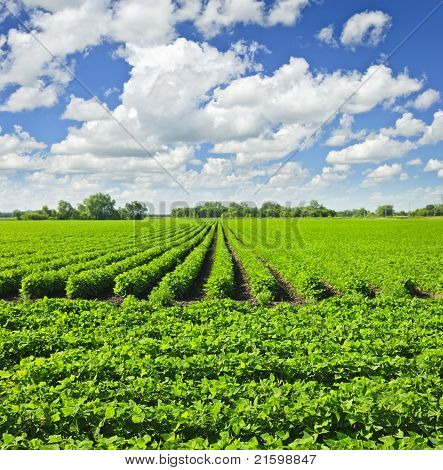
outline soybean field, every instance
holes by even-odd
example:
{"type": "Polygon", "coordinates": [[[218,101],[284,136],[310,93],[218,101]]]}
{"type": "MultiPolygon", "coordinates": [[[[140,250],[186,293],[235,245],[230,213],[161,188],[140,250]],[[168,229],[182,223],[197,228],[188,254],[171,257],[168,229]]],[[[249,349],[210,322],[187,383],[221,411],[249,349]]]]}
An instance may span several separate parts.
{"type": "Polygon", "coordinates": [[[210,219],[152,218],[140,221],[0,221],[0,447],[8,449],[443,449],[443,219],[210,219]]]}

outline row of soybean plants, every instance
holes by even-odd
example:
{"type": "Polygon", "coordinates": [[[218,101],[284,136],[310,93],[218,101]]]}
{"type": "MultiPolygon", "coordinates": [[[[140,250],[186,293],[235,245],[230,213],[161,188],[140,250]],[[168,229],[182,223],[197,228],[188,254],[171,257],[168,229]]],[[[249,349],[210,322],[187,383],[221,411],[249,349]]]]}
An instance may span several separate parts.
{"type": "Polygon", "coordinates": [[[132,272],[138,268],[142,269],[171,251],[174,247],[192,244],[194,240],[198,240],[207,229],[205,225],[198,224],[184,233],[175,234],[174,236],[153,243],[152,247],[141,253],[123,260],[98,269],[90,269],[70,276],[66,285],[66,292],[69,298],[94,298],[111,291],[113,289],[116,294],[120,294],[117,289],[119,279],[127,274],[132,272]]]}
{"type": "MultiPolygon", "coordinates": [[[[269,220],[264,221],[257,219],[251,224],[243,218],[241,221],[226,221],[227,226],[232,233],[232,237],[242,241],[245,250],[251,251],[251,256],[259,255],[281,275],[304,299],[312,301],[323,299],[328,293],[325,283],[315,268],[320,266],[316,263],[312,266],[307,264],[302,256],[298,256],[297,249],[299,242],[293,231],[288,234],[286,227],[274,231],[275,220],[269,220]]],[[[285,220],[283,224],[291,223],[285,220]]]]}
{"type": "MultiPolygon", "coordinates": [[[[83,245],[73,252],[72,251],[55,253],[53,258],[48,261],[39,263],[29,263],[24,260],[16,267],[12,269],[5,269],[0,274],[0,297],[5,297],[17,295],[24,279],[30,276],[38,273],[37,277],[44,273],[48,273],[49,276],[55,276],[53,272],[65,268],[68,270],[83,266],[85,263],[98,261],[100,263],[102,257],[110,256],[112,258],[120,255],[124,257],[138,252],[148,246],[150,242],[148,237],[134,245],[134,238],[128,237],[121,238],[119,237],[114,238],[109,236],[103,237],[99,237],[101,244],[90,247],[88,239],[84,240],[83,245]]],[[[158,232],[158,236],[169,236],[169,230],[162,230],[158,232]]],[[[171,230],[182,230],[186,227],[181,228],[171,230]]],[[[155,230],[152,236],[157,236],[155,230]]],[[[42,277],[42,283],[44,283],[43,275],[42,277]]]]}
{"type": "Polygon", "coordinates": [[[33,272],[22,279],[21,284],[21,294],[25,297],[37,298],[46,295],[66,295],[73,297],[93,298],[105,293],[113,287],[114,278],[119,274],[134,267],[147,262],[167,249],[169,245],[173,245],[193,236],[202,227],[198,224],[194,225],[187,225],[155,232],[141,243],[139,242],[134,246],[133,242],[119,250],[109,251],[100,256],[63,266],[61,269],[40,271],[33,272]]]}
{"type": "Polygon", "coordinates": [[[52,299],[17,305],[5,303],[0,310],[0,396],[0,438],[3,448],[36,449],[40,448],[161,449],[179,448],[324,449],[401,449],[438,448],[443,444],[441,414],[441,303],[435,300],[407,299],[370,299],[349,297],[307,306],[280,305],[271,309],[231,301],[196,303],[185,307],[155,308],[148,302],[127,301],[120,309],[106,303],[52,299]]]}
{"type": "Polygon", "coordinates": [[[27,255],[31,256],[35,255],[56,253],[70,249],[71,245],[81,242],[87,239],[93,244],[95,240],[103,236],[126,237],[131,234],[132,228],[129,223],[98,221],[41,221],[15,221],[1,224],[0,229],[1,248],[0,253],[0,262],[4,262],[8,259],[27,255]]]}
{"type": "Polygon", "coordinates": [[[443,242],[442,221],[412,220],[320,220],[275,219],[249,221],[244,219],[240,221],[228,221],[229,225],[247,245],[252,247],[272,264],[302,294],[307,297],[320,298],[325,295],[326,286],[333,286],[335,291],[343,293],[358,293],[371,296],[377,294],[395,297],[409,296],[415,287],[440,295],[443,291],[443,277],[440,267],[443,262],[443,253],[441,249],[443,242]]]}
{"type": "Polygon", "coordinates": [[[197,236],[167,251],[162,255],[155,258],[149,263],[123,273],[115,278],[114,293],[121,296],[134,296],[138,298],[146,298],[150,292],[153,300],[158,303],[166,303],[178,297],[185,292],[198,274],[202,266],[205,257],[213,238],[216,224],[210,222],[204,230],[199,232],[197,236]],[[159,286],[152,293],[151,291],[160,280],[162,280],[159,286]]]}
{"type": "MultiPolygon", "coordinates": [[[[107,241],[117,242],[128,243],[135,240],[138,244],[142,244],[153,232],[160,233],[168,229],[168,224],[162,224],[157,221],[139,222],[136,227],[128,222],[122,223],[117,222],[112,225],[103,225],[99,222],[85,222],[81,230],[74,230],[71,235],[72,222],[65,222],[64,231],[51,229],[51,222],[47,222],[48,231],[51,235],[51,239],[42,238],[37,231],[33,238],[25,243],[25,251],[4,257],[0,259],[0,270],[11,269],[22,264],[35,264],[48,262],[63,255],[70,256],[76,253],[84,251],[86,246],[89,251],[96,249],[106,249],[107,241]]],[[[5,254],[5,245],[0,252],[5,254]]],[[[22,229],[18,225],[17,230],[22,229]]],[[[6,248],[9,242],[5,242],[6,248]]]]}

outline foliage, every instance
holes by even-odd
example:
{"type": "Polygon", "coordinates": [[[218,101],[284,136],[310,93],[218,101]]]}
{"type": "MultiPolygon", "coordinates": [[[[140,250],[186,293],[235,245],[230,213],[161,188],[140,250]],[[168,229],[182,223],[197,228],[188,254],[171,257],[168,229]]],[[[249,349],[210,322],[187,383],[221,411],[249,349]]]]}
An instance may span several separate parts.
{"type": "Polygon", "coordinates": [[[226,245],[223,229],[221,224],[219,222],[217,229],[217,237],[214,262],[208,279],[204,287],[205,293],[208,298],[215,299],[221,299],[230,297],[234,294],[235,286],[234,267],[231,255],[226,245]]]}
{"type": "Polygon", "coordinates": [[[172,246],[168,247],[162,255],[154,259],[149,263],[143,265],[131,270],[127,270],[115,278],[114,294],[124,296],[132,295],[141,298],[146,298],[150,291],[161,278],[180,264],[183,260],[200,242],[207,233],[206,228],[197,233],[193,238],[189,238],[178,246],[173,248],[172,246]]]}
{"type": "Polygon", "coordinates": [[[175,270],[165,275],[159,284],[152,291],[149,297],[150,302],[157,306],[172,305],[173,301],[182,297],[190,287],[200,271],[204,260],[214,236],[214,225],[203,240],[186,258],[175,270]]]}
{"type": "Polygon", "coordinates": [[[246,247],[242,243],[230,230],[227,231],[229,243],[237,254],[241,263],[247,274],[253,295],[258,303],[262,305],[266,305],[276,298],[279,291],[279,285],[267,266],[260,260],[254,252],[246,247]]]}
{"type": "Polygon", "coordinates": [[[309,300],[317,300],[331,294],[358,293],[369,296],[378,295],[397,297],[412,295],[411,282],[418,291],[438,295],[443,294],[443,276],[440,269],[443,264],[443,233],[441,220],[386,220],[382,219],[362,220],[326,220],[239,219],[223,221],[247,247],[264,259],[277,270],[284,279],[291,284],[300,295],[309,300]]]}
{"type": "Polygon", "coordinates": [[[302,307],[286,305],[266,308],[226,300],[155,309],[151,303],[128,299],[120,309],[103,302],[48,299],[14,305],[0,301],[0,417],[1,447],[5,449],[426,449],[443,447],[443,424],[441,415],[442,379],[442,301],[427,299],[371,299],[341,297],[302,307]]]}

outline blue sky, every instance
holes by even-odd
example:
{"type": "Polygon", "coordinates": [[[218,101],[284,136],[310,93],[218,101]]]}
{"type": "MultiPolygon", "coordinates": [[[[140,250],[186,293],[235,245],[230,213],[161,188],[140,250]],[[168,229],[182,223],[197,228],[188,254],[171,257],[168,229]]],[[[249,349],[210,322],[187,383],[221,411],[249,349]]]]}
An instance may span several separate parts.
{"type": "Polygon", "coordinates": [[[384,64],[380,64],[440,2],[400,0],[385,1],[233,0],[119,0],[9,0],[0,12],[0,211],[54,205],[62,198],[77,203],[93,192],[108,191],[120,204],[135,199],[170,205],[184,200],[190,204],[209,199],[260,202],[269,199],[293,205],[314,199],[336,209],[359,207],[375,208],[378,204],[391,203],[402,210],[440,201],[443,190],[443,80],[441,55],[443,6],[384,64]],[[67,66],[94,96],[67,73],[67,66]],[[292,150],[293,158],[281,169],[281,164],[292,150]],[[359,89],[344,107],[342,102],[359,89]],[[334,120],[323,126],[324,121],[334,114],[334,120]]]}

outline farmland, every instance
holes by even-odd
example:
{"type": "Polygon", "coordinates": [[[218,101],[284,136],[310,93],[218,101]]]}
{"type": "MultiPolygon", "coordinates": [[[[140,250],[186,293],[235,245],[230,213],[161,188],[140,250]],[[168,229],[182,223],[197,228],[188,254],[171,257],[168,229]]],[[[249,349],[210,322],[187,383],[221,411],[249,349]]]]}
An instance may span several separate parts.
{"type": "Polygon", "coordinates": [[[150,219],[143,221],[56,221],[28,222],[4,221],[0,223],[0,445],[6,449],[301,449],[415,449],[443,447],[443,382],[441,378],[443,359],[443,220],[223,219],[150,219]]]}

